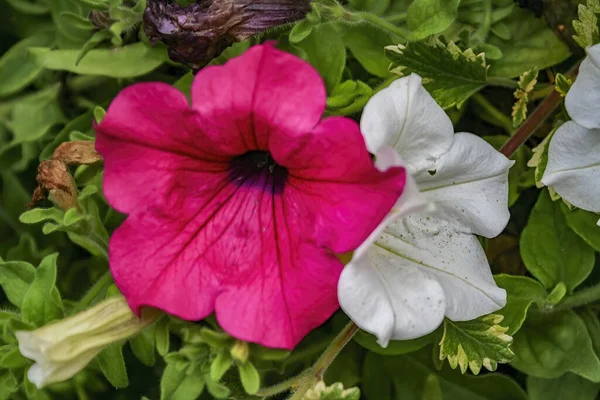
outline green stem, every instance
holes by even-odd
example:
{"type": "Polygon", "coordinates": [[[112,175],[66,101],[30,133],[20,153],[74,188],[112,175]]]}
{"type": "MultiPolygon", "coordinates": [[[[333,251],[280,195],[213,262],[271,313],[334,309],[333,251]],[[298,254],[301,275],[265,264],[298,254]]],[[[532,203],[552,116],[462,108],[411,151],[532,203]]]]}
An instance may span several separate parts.
{"type": "Polygon", "coordinates": [[[359,329],[352,321],[344,327],[344,328],[336,337],[311,368],[307,369],[299,375],[295,377],[270,387],[259,390],[255,395],[264,397],[271,396],[291,390],[296,390],[290,400],[301,400],[309,389],[315,385],[318,381],[323,380],[324,374],[335,359],[346,345],[352,339],[359,329]]]}
{"type": "Polygon", "coordinates": [[[104,274],[92,287],[86,294],[77,304],[74,308],[74,314],[85,309],[90,306],[94,299],[104,290],[112,283],[113,279],[109,269],[104,274]]]}
{"type": "Polygon", "coordinates": [[[518,86],[518,82],[515,80],[509,78],[499,77],[488,77],[487,80],[487,84],[489,85],[503,87],[511,89],[516,89],[518,86]]]}
{"type": "Polygon", "coordinates": [[[343,16],[342,21],[346,21],[352,23],[367,23],[396,35],[405,41],[407,39],[411,32],[406,29],[398,27],[384,19],[377,16],[371,13],[367,12],[352,12],[346,11],[343,16]]]}
{"type": "Polygon", "coordinates": [[[391,23],[396,23],[403,22],[407,20],[407,12],[402,12],[404,13],[392,14],[385,17],[385,20],[391,23]]]}
{"type": "Polygon", "coordinates": [[[587,305],[600,300],[600,284],[596,284],[596,285],[589,287],[574,293],[563,300],[555,306],[549,309],[550,312],[562,311],[563,310],[575,308],[587,305]]]}
{"type": "Polygon", "coordinates": [[[500,111],[481,94],[477,92],[472,98],[477,104],[483,108],[488,115],[489,122],[501,127],[505,130],[511,135],[514,131],[512,120],[500,111]]]}
{"type": "Polygon", "coordinates": [[[357,325],[353,322],[349,322],[338,335],[313,366],[312,370],[318,378],[322,379],[326,371],[341,351],[352,339],[359,329],[357,325]]]}
{"type": "Polygon", "coordinates": [[[284,381],[272,386],[265,388],[259,390],[255,395],[259,397],[268,397],[276,395],[287,391],[292,390],[298,387],[306,380],[307,376],[307,371],[305,371],[297,376],[284,381]]]}

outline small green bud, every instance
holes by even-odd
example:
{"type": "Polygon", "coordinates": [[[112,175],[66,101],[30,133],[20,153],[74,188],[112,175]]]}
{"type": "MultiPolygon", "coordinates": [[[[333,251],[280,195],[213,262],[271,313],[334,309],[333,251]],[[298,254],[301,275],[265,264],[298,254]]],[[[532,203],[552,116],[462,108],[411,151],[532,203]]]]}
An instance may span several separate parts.
{"type": "Polygon", "coordinates": [[[236,341],[234,345],[232,347],[230,351],[230,353],[234,360],[235,360],[241,363],[245,363],[248,359],[249,355],[249,347],[247,342],[240,341],[236,341]]]}

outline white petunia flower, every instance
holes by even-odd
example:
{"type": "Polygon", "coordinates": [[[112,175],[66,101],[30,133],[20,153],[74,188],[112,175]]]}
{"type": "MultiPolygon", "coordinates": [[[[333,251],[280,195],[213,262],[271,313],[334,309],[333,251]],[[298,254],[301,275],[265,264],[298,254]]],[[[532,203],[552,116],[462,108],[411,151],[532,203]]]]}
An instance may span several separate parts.
{"type": "MultiPolygon", "coordinates": [[[[450,119],[424,88],[418,75],[414,74],[396,81],[373,97],[366,106],[361,121],[361,128],[370,151],[374,153],[384,145],[390,145],[397,151],[411,173],[405,190],[394,210],[373,235],[362,244],[342,273],[338,288],[341,307],[360,328],[376,335],[380,344],[385,347],[390,340],[413,339],[430,333],[441,324],[445,316],[455,321],[470,320],[502,308],[506,302],[506,292],[495,284],[484,252],[475,235],[493,237],[501,233],[508,221],[508,171],[513,163],[482,139],[469,133],[454,133],[450,119]]],[[[391,154],[380,159],[380,154],[376,162],[382,168],[398,162],[391,154]]]]}
{"type": "Polygon", "coordinates": [[[582,209],[594,212],[600,212],[600,43],[587,49],[588,56],[584,60],[581,65],[578,77],[566,96],[565,105],[566,109],[573,121],[566,122],[556,130],[550,141],[548,152],[548,162],[542,179],[542,183],[553,188],[560,196],[573,205],[582,209]]]}
{"type": "Polygon", "coordinates": [[[595,45],[587,48],[587,56],[580,65],[578,76],[568,93],[565,99],[565,106],[571,118],[578,124],[588,129],[600,129],[600,44],[595,45]]]}

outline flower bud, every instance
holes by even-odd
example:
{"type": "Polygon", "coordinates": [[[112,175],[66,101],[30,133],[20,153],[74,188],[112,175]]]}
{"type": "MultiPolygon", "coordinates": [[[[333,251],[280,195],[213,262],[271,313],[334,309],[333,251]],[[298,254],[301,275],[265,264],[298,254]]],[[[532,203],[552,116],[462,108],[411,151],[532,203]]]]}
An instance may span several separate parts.
{"type": "Polygon", "coordinates": [[[28,379],[39,388],[69,379],[82,370],[97,355],[109,345],[137,334],[156,320],[160,314],[157,310],[147,308],[143,311],[141,319],[134,315],[123,297],[115,297],[107,300],[85,311],[64,319],[31,331],[15,331],[21,354],[35,361],[28,372],[28,379]]]}
{"type": "Polygon", "coordinates": [[[197,0],[193,5],[181,6],[174,0],[148,0],[144,18],[144,30],[151,42],[163,41],[168,47],[169,57],[175,61],[187,64],[194,68],[200,68],[212,58],[234,42],[242,41],[256,34],[277,26],[304,18],[310,9],[310,0],[197,0]]]}
{"type": "Polygon", "coordinates": [[[249,354],[249,347],[247,342],[237,340],[230,350],[230,353],[232,357],[233,358],[237,361],[244,363],[248,360],[249,354]]]}

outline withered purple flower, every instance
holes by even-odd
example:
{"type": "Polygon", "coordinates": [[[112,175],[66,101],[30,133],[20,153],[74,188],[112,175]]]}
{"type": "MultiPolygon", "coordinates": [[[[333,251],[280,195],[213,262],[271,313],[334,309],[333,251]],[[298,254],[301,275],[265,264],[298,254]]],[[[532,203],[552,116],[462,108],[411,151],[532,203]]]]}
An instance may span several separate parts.
{"type": "Polygon", "coordinates": [[[234,42],[242,41],[267,29],[304,18],[310,9],[310,0],[198,0],[193,4],[184,7],[173,0],[149,0],[144,16],[144,30],[151,42],[163,41],[168,47],[169,56],[172,60],[189,65],[194,68],[199,68],[234,42]]]}

